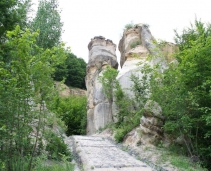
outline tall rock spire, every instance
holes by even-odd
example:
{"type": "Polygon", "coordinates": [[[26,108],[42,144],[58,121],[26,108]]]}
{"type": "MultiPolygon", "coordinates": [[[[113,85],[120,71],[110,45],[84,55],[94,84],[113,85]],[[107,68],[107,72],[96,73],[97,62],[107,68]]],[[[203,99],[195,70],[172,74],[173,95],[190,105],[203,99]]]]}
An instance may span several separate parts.
{"type": "Polygon", "coordinates": [[[111,66],[111,67],[116,69],[118,68],[118,64],[116,54],[116,46],[112,41],[101,36],[97,36],[92,39],[88,45],[89,53],[89,61],[86,70],[86,83],[88,100],[87,105],[87,134],[89,135],[93,134],[100,128],[101,128],[105,127],[108,123],[112,121],[112,115],[108,100],[102,91],[102,84],[99,82],[98,77],[103,74],[102,73],[106,66],[111,66]]]}

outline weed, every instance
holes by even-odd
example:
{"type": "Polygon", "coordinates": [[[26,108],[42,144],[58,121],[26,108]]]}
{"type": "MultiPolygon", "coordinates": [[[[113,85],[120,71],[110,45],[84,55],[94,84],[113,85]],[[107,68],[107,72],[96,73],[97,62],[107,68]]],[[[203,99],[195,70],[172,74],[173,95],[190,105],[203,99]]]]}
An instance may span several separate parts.
{"type": "Polygon", "coordinates": [[[139,45],[140,45],[140,41],[138,39],[138,41],[131,43],[130,48],[132,49],[139,45]]]}

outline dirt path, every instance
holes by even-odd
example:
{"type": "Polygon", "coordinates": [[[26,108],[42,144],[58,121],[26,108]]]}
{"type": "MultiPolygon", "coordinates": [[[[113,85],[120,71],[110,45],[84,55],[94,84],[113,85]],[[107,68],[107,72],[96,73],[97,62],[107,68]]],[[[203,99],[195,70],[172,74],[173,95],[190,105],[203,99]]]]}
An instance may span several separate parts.
{"type": "Polygon", "coordinates": [[[152,169],[144,163],[143,162],[136,159],[132,156],[130,156],[127,152],[123,151],[110,142],[108,140],[101,137],[95,136],[74,136],[70,138],[66,140],[70,145],[70,141],[72,141],[72,148],[73,152],[77,155],[77,162],[83,167],[84,171],[151,171],[154,169],[152,169]]]}

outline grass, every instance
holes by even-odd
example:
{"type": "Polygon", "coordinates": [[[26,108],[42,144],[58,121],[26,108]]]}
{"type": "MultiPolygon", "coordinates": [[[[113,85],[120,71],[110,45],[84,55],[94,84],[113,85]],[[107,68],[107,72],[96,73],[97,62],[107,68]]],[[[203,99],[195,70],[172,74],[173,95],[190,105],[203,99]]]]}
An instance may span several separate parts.
{"type": "Polygon", "coordinates": [[[53,163],[49,164],[51,165],[43,164],[39,165],[32,171],[74,171],[74,164],[73,164],[69,162],[57,162],[53,163]]]}
{"type": "MultiPolygon", "coordinates": [[[[169,162],[172,166],[176,167],[178,170],[183,171],[206,171],[206,169],[202,168],[199,163],[192,163],[189,158],[183,155],[179,154],[176,152],[174,151],[176,150],[174,146],[174,150],[173,150],[170,148],[161,147],[160,149],[159,147],[159,151],[161,151],[161,154],[157,163],[158,164],[169,162]]],[[[179,152],[179,149],[178,150],[179,152]]]]}

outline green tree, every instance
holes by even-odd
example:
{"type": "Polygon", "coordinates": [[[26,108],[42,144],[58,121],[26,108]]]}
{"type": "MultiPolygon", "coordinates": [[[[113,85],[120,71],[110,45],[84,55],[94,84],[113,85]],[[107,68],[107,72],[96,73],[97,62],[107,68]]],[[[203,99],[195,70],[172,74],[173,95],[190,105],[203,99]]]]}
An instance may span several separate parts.
{"type": "Polygon", "coordinates": [[[63,45],[49,49],[44,51],[36,45],[36,38],[39,34],[37,32],[31,33],[29,29],[22,31],[18,25],[15,30],[7,33],[7,41],[5,46],[8,51],[6,57],[5,54],[0,62],[0,109],[1,107],[0,116],[0,144],[1,148],[0,159],[0,169],[3,169],[7,171],[12,170],[22,171],[23,170],[31,170],[33,165],[33,159],[36,154],[36,149],[37,151],[39,141],[43,137],[39,134],[44,127],[46,113],[44,101],[48,99],[52,90],[53,85],[53,81],[51,77],[54,71],[54,66],[65,60],[65,55],[63,45]],[[31,54],[36,51],[35,55],[31,54]]]}
{"type": "Polygon", "coordinates": [[[52,48],[53,46],[57,46],[60,42],[61,35],[62,31],[62,27],[63,25],[61,21],[59,9],[58,11],[58,1],[56,0],[40,0],[39,3],[38,10],[36,14],[36,16],[33,20],[31,24],[32,30],[35,31],[39,30],[40,32],[38,37],[37,38],[37,45],[45,49],[48,48],[52,48]]]}
{"type": "Polygon", "coordinates": [[[166,71],[162,74],[155,71],[153,74],[151,81],[151,98],[161,105],[165,118],[164,130],[176,137],[181,136],[183,140],[188,152],[191,157],[197,156],[201,159],[206,167],[211,168],[210,162],[211,146],[210,142],[211,132],[211,124],[210,120],[211,112],[211,98],[210,94],[211,82],[211,75],[210,77],[211,69],[211,51],[210,53],[211,45],[211,25],[205,26],[201,21],[195,21],[195,25],[191,25],[191,28],[184,30],[181,36],[176,33],[176,41],[178,44],[180,51],[176,56],[178,63],[172,63],[166,71]]]}
{"type": "Polygon", "coordinates": [[[109,115],[109,120],[110,120],[114,121],[112,109],[112,106],[114,98],[114,93],[115,87],[117,83],[116,81],[116,77],[118,73],[118,71],[116,69],[112,68],[109,66],[106,68],[107,69],[103,71],[103,75],[98,77],[99,80],[102,84],[103,90],[102,88],[103,92],[107,98],[109,103],[109,110],[110,108],[109,115]]]}
{"type": "Polygon", "coordinates": [[[14,29],[16,25],[20,25],[23,28],[27,23],[27,14],[30,8],[31,4],[31,0],[4,0],[0,2],[0,38],[0,42],[4,42],[6,37],[6,31],[10,31],[14,29]]]}
{"type": "Polygon", "coordinates": [[[76,87],[84,89],[86,88],[85,85],[86,67],[86,63],[82,58],[78,58],[72,53],[67,52],[67,57],[66,61],[62,64],[58,65],[55,72],[54,79],[57,81],[62,81],[65,77],[65,84],[69,86],[76,87]]]}

